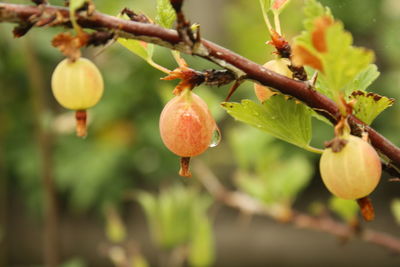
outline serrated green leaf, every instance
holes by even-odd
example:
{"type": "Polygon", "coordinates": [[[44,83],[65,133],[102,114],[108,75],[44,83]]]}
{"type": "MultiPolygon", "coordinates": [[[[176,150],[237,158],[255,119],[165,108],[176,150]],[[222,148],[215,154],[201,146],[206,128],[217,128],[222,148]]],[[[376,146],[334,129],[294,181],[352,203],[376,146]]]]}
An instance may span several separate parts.
{"type": "Polygon", "coordinates": [[[398,198],[396,198],[392,200],[391,205],[391,209],[392,213],[395,218],[396,222],[400,225],[400,199],[398,198]]]}
{"type": "Polygon", "coordinates": [[[176,19],[176,14],[170,2],[170,0],[157,0],[157,5],[156,10],[157,14],[156,19],[156,23],[166,28],[171,28],[171,27],[173,23],[176,19]]]}
{"type": "Polygon", "coordinates": [[[347,200],[339,198],[333,196],[333,197],[330,198],[329,203],[329,208],[339,216],[345,221],[349,221],[353,220],[356,216],[359,208],[355,200],[347,200]]]}
{"type": "Polygon", "coordinates": [[[354,80],[356,76],[370,65],[374,59],[374,55],[372,51],[357,47],[352,46],[353,39],[350,33],[344,31],[342,22],[336,22],[330,27],[328,29],[326,33],[327,53],[320,53],[323,63],[324,73],[321,75],[324,75],[331,90],[338,91],[343,91],[348,83],[354,80]]]}
{"type": "Polygon", "coordinates": [[[306,106],[291,99],[287,99],[282,95],[274,95],[262,104],[257,104],[250,100],[244,100],[240,103],[226,102],[222,104],[222,105],[233,118],[253,126],[287,142],[291,143],[302,148],[307,147],[311,139],[311,112],[306,106]]]}
{"type": "Polygon", "coordinates": [[[358,118],[367,124],[371,124],[376,117],[387,108],[393,105],[394,99],[383,96],[373,93],[368,93],[360,91],[354,91],[350,99],[356,100],[353,111],[353,114],[358,118]]]}
{"type": "Polygon", "coordinates": [[[365,69],[358,73],[356,77],[349,83],[346,86],[344,90],[346,96],[348,96],[354,91],[366,91],[367,88],[379,77],[380,73],[377,68],[378,67],[374,64],[369,64],[365,69]]]}
{"type": "Polygon", "coordinates": [[[74,11],[82,7],[86,2],[86,0],[70,0],[69,3],[69,7],[71,11],[74,11]]]}
{"type": "Polygon", "coordinates": [[[295,39],[295,43],[293,47],[293,59],[296,64],[304,64],[320,71],[319,80],[316,87],[318,91],[337,101],[340,92],[346,93],[356,86],[364,87],[369,85],[376,77],[377,73],[371,65],[374,59],[374,55],[372,51],[362,48],[352,46],[353,42],[351,34],[345,31],[341,22],[333,20],[329,10],[325,8],[314,0],[308,0],[305,11],[307,18],[304,26],[306,30],[299,36],[295,39]],[[371,78],[366,76],[371,74],[371,78]]]}

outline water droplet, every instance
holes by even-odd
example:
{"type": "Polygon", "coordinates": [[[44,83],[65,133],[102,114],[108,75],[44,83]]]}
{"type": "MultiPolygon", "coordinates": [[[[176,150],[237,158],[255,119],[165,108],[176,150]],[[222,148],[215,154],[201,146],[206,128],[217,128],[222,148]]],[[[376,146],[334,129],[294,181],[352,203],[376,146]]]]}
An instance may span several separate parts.
{"type": "Polygon", "coordinates": [[[212,135],[211,141],[209,145],[209,147],[215,147],[220,143],[221,139],[221,133],[217,125],[216,125],[212,135]]]}

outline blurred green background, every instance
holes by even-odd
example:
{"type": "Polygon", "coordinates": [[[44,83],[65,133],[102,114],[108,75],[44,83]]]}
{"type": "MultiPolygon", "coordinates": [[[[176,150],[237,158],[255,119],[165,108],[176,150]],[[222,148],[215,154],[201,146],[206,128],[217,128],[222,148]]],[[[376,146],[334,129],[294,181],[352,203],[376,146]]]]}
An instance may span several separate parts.
{"type": "MultiPolygon", "coordinates": [[[[105,93],[100,103],[89,111],[89,136],[83,140],[75,137],[73,113],[60,107],[52,96],[50,86],[51,73],[63,56],[51,44],[51,40],[62,28],[34,28],[22,39],[12,37],[13,25],[1,23],[0,31],[0,266],[43,266],[42,246],[45,229],[43,216],[45,207],[43,176],[47,175],[55,180],[59,218],[61,262],[66,266],[119,266],[117,261],[127,253],[135,259],[131,266],[179,266],[174,255],[188,255],[182,249],[189,245],[190,266],[315,266],[329,263],[344,266],[400,266],[400,257],[392,257],[383,249],[355,240],[342,247],[333,236],[299,229],[264,218],[251,218],[213,202],[195,178],[182,179],[177,175],[179,159],[163,146],[158,132],[158,119],[164,103],[171,97],[176,81],[159,81],[164,75],[117,43],[109,47],[83,49],[84,56],[92,59],[102,72],[105,83],[105,93]],[[159,228],[169,233],[181,228],[172,238],[159,233],[159,228]]],[[[318,176],[318,156],[305,151],[236,122],[223,111],[219,104],[225,97],[230,87],[208,88],[203,86],[194,90],[206,100],[222,131],[222,143],[198,157],[228,188],[239,188],[267,204],[281,203],[308,212],[310,206],[326,205],[330,196],[318,176]]],[[[381,75],[369,90],[389,97],[400,98],[400,2],[395,0],[323,0],[354,36],[355,44],[374,50],[381,75]]],[[[265,44],[268,36],[257,1],[235,0],[186,0],[184,8],[188,18],[201,25],[202,36],[261,64],[272,58],[272,49],[265,44]]],[[[386,175],[373,196],[378,218],[367,226],[394,234],[400,233],[390,210],[391,199],[399,195],[399,185],[387,182],[386,175]]],[[[98,10],[116,16],[125,6],[154,18],[156,1],[142,0],[94,1],[98,10]]],[[[396,104],[375,121],[373,126],[396,144],[400,146],[400,107],[396,104]]],[[[293,0],[281,16],[284,35],[290,40],[302,30],[302,0],[293,0]]],[[[333,136],[332,129],[314,120],[312,145],[320,148],[333,136]]],[[[170,69],[177,67],[169,50],[156,47],[154,61],[170,69]]],[[[251,83],[246,81],[230,100],[237,101],[246,98],[256,100],[251,83]]],[[[184,56],[193,69],[219,68],[201,59],[184,56]]],[[[30,4],[30,1],[2,1],[30,4]]],[[[59,5],[64,1],[49,1],[59,5]]]]}

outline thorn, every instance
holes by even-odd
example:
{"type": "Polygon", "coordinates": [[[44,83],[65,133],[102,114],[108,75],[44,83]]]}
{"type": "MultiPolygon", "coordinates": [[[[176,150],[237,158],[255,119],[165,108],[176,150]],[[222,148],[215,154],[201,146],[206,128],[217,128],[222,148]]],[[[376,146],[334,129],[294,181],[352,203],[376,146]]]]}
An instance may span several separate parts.
{"type": "Polygon", "coordinates": [[[240,85],[243,83],[244,79],[244,78],[240,77],[242,78],[237,79],[233,85],[230,89],[228,94],[225,100],[225,102],[229,101],[230,98],[240,85]]]}
{"type": "Polygon", "coordinates": [[[311,78],[310,83],[313,88],[316,84],[318,77],[319,73],[320,72],[316,71],[311,78]]]}

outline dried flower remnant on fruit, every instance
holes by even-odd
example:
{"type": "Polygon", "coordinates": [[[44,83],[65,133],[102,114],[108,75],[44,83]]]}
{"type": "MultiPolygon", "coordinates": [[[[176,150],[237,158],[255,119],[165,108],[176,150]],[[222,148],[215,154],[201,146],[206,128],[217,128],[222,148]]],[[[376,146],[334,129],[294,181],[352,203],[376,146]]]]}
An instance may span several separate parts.
{"type": "Polygon", "coordinates": [[[359,199],[368,195],[376,188],[381,176],[381,164],[379,156],[372,146],[367,142],[358,137],[351,135],[346,136],[339,137],[347,141],[339,152],[335,152],[330,148],[325,149],[320,160],[320,171],[323,182],[330,192],[338,197],[345,199],[359,199]]]}
{"type": "MultiPolygon", "coordinates": [[[[188,158],[199,155],[206,151],[212,141],[213,133],[216,128],[216,124],[208,108],[207,104],[198,96],[190,90],[186,89],[180,94],[169,101],[164,108],[160,116],[159,126],[162,140],[168,149],[177,155],[183,158],[188,158]]],[[[182,169],[180,173],[188,173],[188,159],[181,161],[182,169]]]]}
{"type": "Polygon", "coordinates": [[[53,73],[51,82],[53,94],[59,104],[67,109],[76,110],[77,128],[77,135],[81,137],[86,136],[86,110],[96,105],[102,96],[104,87],[101,73],[97,68],[90,60],[83,58],[78,58],[77,60],[73,61],[69,59],[65,59],[59,63],[53,73]]]}

